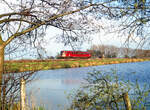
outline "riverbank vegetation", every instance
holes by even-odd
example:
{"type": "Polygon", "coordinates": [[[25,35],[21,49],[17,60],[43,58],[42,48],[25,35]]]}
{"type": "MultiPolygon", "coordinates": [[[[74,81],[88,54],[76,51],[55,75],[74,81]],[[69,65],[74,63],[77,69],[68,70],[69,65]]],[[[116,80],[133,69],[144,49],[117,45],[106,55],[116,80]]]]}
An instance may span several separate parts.
{"type": "Polygon", "coordinates": [[[83,85],[75,94],[69,96],[72,101],[72,104],[68,110],[147,110],[149,109],[150,89],[150,85],[145,82],[146,83],[142,85],[137,79],[130,81],[125,78],[126,77],[121,77],[121,75],[118,75],[116,71],[114,70],[111,72],[104,72],[94,70],[93,72],[89,73],[87,79],[86,79],[88,83],[83,85]]]}
{"type": "MultiPolygon", "coordinates": [[[[15,55],[15,56],[21,53],[30,53],[30,49],[34,48],[37,52],[39,56],[44,55],[42,45],[45,43],[50,42],[43,38],[47,32],[46,30],[52,27],[61,31],[60,33],[56,31],[49,32],[48,39],[53,39],[52,33],[57,32],[57,38],[56,40],[72,47],[80,46],[84,42],[88,42],[91,40],[91,36],[97,33],[102,33],[101,29],[106,33],[115,33],[114,36],[120,37],[125,40],[125,44],[129,47],[129,43],[134,43],[133,45],[137,44],[137,48],[145,45],[149,45],[149,32],[150,22],[149,18],[150,12],[150,5],[149,0],[110,0],[78,0],[60,0],[58,3],[58,0],[39,0],[36,3],[35,0],[15,0],[15,2],[8,0],[1,0],[0,24],[0,109],[5,110],[3,105],[10,99],[10,103],[14,101],[12,97],[16,96],[15,91],[17,87],[15,89],[14,85],[19,85],[19,82],[13,82],[11,87],[3,84],[6,82],[11,82],[16,76],[12,74],[8,77],[5,76],[4,73],[14,73],[18,72],[31,71],[53,69],[63,68],[92,66],[108,64],[122,63],[144,61],[146,60],[141,59],[127,59],[124,61],[123,59],[111,60],[105,60],[107,59],[99,60],[92,60],[60,61],[53,61],[25,62],[14,62],[9,61],[4,63],[4,59],[6,55],[11,56],[11,54],[15,55]],[[6,93],[11,96],[6,98],[6,93]],[[10,87],[10,89],[6,89],[6,87],[10,87]],[[8,92],[4,91],[8,90],[8,92]],[[111,25],[104,25],[109,24],[111,25]]],[[[104,39],[108,37],[107,35],[103,35],[104,39]]],[[[50,49],[56,47],[54,45],[49,48],[50,49]]]]}
{"type": "Polygon", "coordinates": [[[16,72],[32,71],[43,70],[55,69],[66,68],[85,67],[92,66],[104,65],[111,64],[127,63],[134,62],[150,61],[150,59],[146,58],[148,59],[138,59],[122,58],[101,58],[103,59],[98,58],[96,59],[67,59],[51,60],[19,60],[5,61],[5,67],[4,65],[5,73],[16,72]]]}
{"type": "Polygon", "coordinates": [[[129,48],[122,47],[118,47],[113,45],[93,45],[88,49],[87,50],[90,54],[91,52],[92,57],[95,58],[103,57],[108,58],[116,58],[120,57],[125,58],[149,58],[150,56],[150,51],[149,49],[145,50],[147,49],[140,49],[134,48],[136,49],[131,48],[127,47],[129,48]]]}

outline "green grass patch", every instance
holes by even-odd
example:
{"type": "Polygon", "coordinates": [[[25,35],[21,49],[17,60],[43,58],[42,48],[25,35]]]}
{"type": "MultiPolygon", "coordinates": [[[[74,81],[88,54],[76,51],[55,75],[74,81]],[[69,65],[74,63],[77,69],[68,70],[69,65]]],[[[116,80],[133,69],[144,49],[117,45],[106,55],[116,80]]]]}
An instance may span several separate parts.
{"type": "Polygon", "coordinates": [[[31,60],[32,61],[28,60],[28,61],[23,60],[19,61],[21,60],[15,61],[6,61],[4,64],[4,68],[6,73],[13,72],[19,72],[28,71],[45,70],[53,69],[68,68],[80,67],[95,66],[100,65],[113,64],[124,63],[144,61],[150,61],[150,59],[136,59],[120,58],[105,58],[103,59],[82,59],[70,60],[72,59],[63,60],[57,59],[59,60],[33,60],[35,61],[31,60]]]}

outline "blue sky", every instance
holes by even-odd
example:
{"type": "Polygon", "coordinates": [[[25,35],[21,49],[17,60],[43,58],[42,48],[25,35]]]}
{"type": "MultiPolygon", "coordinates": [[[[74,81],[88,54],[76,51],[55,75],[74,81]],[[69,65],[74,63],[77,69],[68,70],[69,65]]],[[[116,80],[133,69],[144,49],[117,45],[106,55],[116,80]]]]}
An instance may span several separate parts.
{"type": "MultiPolygon", "coordinates": [[[[97,44],[95,45],[100,45],[104,44],[105,45],[114,45],[120,47],[122,44],[123,46],[124,39],[122,38],[118,38],[117,35],[116,37],[114,33],[108,34],[107,34],[102,30],[101,32],[93,34],[94,35],[90,35],[92,36],[90,37],[94,39],[90,42],[88,44],[87,42],[80,46],[81,47],[80,50],[82,51],[86,51],[86,49],[89,49],[92,45],[97,44]]],[[[52,28],[48,28],[47,30],[46,37],[45,35],[46,43],[42,46],[44,46],[47,52],[47,55],[50,56],[54,56],[62,50],[71,50],[73,49],[69,46],[65,46],[63,45],[65,44],[56,42],[56,36],[58,33],[62,33],[61,32],[59,29],[51,27],[52,28]]]]}
{"type": "MultiPolygon", "coordinates": [[[[88,43],[86,41],[83,45],[79,46],[81,47],[80,50],[82,51],[86,51],[86,49],[89,49],[92,45],[96,44],[94,45],[113,45],[119,47],[123,47],[126,45],[124,44],[128,36],[124,34],[118,36],[118,33],[109,33],[108,31],[101,29],[100,32],[90,35],[93,39],[92,41],[88,43]]],[[[46,50],[48,56],[54,56],[58,54],[61,50],[71,50],[73,49],[69,46],[65,46],[63,45],[65,44],[56,42],[56,38],[55,40],[57,34],[61,33],[61,31],[60,30],[56,28],[51,27],[47,29],[47,32],[45,37],[46,41],[46,42],[44,46],[46,50]]],[[[135,36],[133,36],[131,37],[137,41],[137,43],[133,42],[134,41],[130,41],[129,46],[131,48],[137,48],[137,45],[139,41],[140,41],[142,40],[135,36]]],[[[106,23],[106,24],[102,24],[107,26],[109,26],[107,25],[111,22],[109,21],[107,21],[107,23],[106,22],[106,19],[105,22],[102,23],[106,23]]],[[[121,34],[120,32],[119,34],[121,34]]]]}
{"type": "MultiPolygon", "coordinates": [[[[87,43],[87,42],[82,45],[81,44],[80,50],[82,51],[86,51],[84,50],[91,48],[89,47],[95,44],[98,45],[112,45],[120,47],[124,45],[124,43],[127,38],[128,37],[124,35],[120,37],[118,37],[117,33],[109,33],[108,31],[104,31],[102,28],[98,33],[93,34],[90,36],[94,39],[91,42],[87,43]]],[[[44,47],[47,53],[47,56],[55,56],[59,53],[60,53],[61,50],[71,50],[73,49],[69,46],[64,46],[64,44],[62,43],[57,43],[55,37],[56,39],[57,34],[59,34],[62,32],[58,29],[53,27],[50,27],[49,29],[48,27],[45,38],[45,43],[43,43],[43,47],[44,47]]],[[[110,26],[112,24],[117,27],[118,21],[107,20],[103,18],[101,20],[97,21],[93,18],[94,17],[89,15],[88,17],[90,22],[94,23],[94,26],[92,25],[93,27],[96,26],[101,26],[106,28],[110,26]]],[[[24,57],[21,58],[30,58],[32,57],[32,53],[29,52],[29,55],[25,55],[24,57]]],[[[130,44],[130,48],[133,47],[131,48],[136,48],[136,44],[132,43],[130,44]]],[[[1,11],[2,12],[7,10],[8,11],[6,7],[3,7],[1,11]]],[[[110,31],[112,31],[112,28],[110,28],[110,31]]],[[[138,41],[139,41],[138,37],[137,40],[138,41]]]]}
{"type": "MultiPolygon", "coordinates": [[[[107,29],[107,31],[102,29],[100,31],[94,34],[90,35],[93,40],[92,41],[87,43],[86,41],[83,45],[80,46],[80,50],[82,51],[86,51],[88,49],[93,45],[113,45],[119,47],[125,46],[124,45],[124,43],[127,38],[127,36],[120,36],[119,38],[117,33],[109,33],[107,29]]],[[[44,36],[45,41],[44,39],[45,43],[44,41],[43,46],[44,47],[46,51],[46,55],[43,56],[55,56],[59,53],[60,53],[61,50],[71,50],[73,49],[69,46],[65,46],[63,45],[65,44],[56,42],[56,36],[59,34],[61,34],[61,31],[58,29],[54,27],[49,27],[48,29],[47,27],[45,38],[44,36]]],[[[27,59],[34,58],[36,57],[36,53],[33,48],[29,47],[29,52],[26,52],[29,54],[24,54],[26,55],[22,56],[23,52],[15,53],[12,55],[10,56],[13,57],[15,59],[27,59]]],[[[104,20],[101,25],[108,27],[109,27],[110,22],[113,23],[113,22],[106,20],[104,20]]],[[[136,48],[136,44],[132,43],[130,44],[130,48],[136,48]]],[[[112,29],[109,30],[112,31],[112,29]]],[[[138,39],[137,40],[138,42],[138,39]]],[[[8,59],[8,56],[7,57],[8,59]]]]}

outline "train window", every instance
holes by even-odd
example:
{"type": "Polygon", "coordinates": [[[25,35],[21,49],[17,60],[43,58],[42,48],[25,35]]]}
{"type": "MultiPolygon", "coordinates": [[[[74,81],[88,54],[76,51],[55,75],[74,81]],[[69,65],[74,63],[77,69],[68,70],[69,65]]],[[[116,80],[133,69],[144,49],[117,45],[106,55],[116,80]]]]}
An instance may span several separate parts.
{"type": "Polygon", "coordinates": [[[82,55],[82,52],[79,52],[80,55],[82,55]]]}
{"type": "Polygon", "coordinates": [[[60,54],[61,54],[62,56],[63,52],[62,50],[60,54]]]}
{"type": "Polygon", "coordinates": [[[75,54],[78,54],[78,52],[75,52],[75,54]]]}
{"type": "Polygon", "coordinates": [[[82,52],[81,54],[83,55],[86,54],[82,52]]]}

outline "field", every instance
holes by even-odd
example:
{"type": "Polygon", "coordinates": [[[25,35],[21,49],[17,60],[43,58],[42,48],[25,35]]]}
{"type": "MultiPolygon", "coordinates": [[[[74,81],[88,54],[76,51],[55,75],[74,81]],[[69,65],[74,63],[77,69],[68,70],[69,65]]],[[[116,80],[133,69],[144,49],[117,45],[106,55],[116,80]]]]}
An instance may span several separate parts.
{"type": "Polygon", "coordinates": [[[15,60],[5,61],[5,65],[4,67],[5,73],[22,72],[29,71],[46,70],[52,69],[69,68],[82,67],[93,66],[102,65],[113,64],[124,63],[135,62],[150,61],[150,59],[136,59],[120,58],[105,58],[103,59],[70,59],[64,60],[66,59],[49,60],[15,60]]]}

